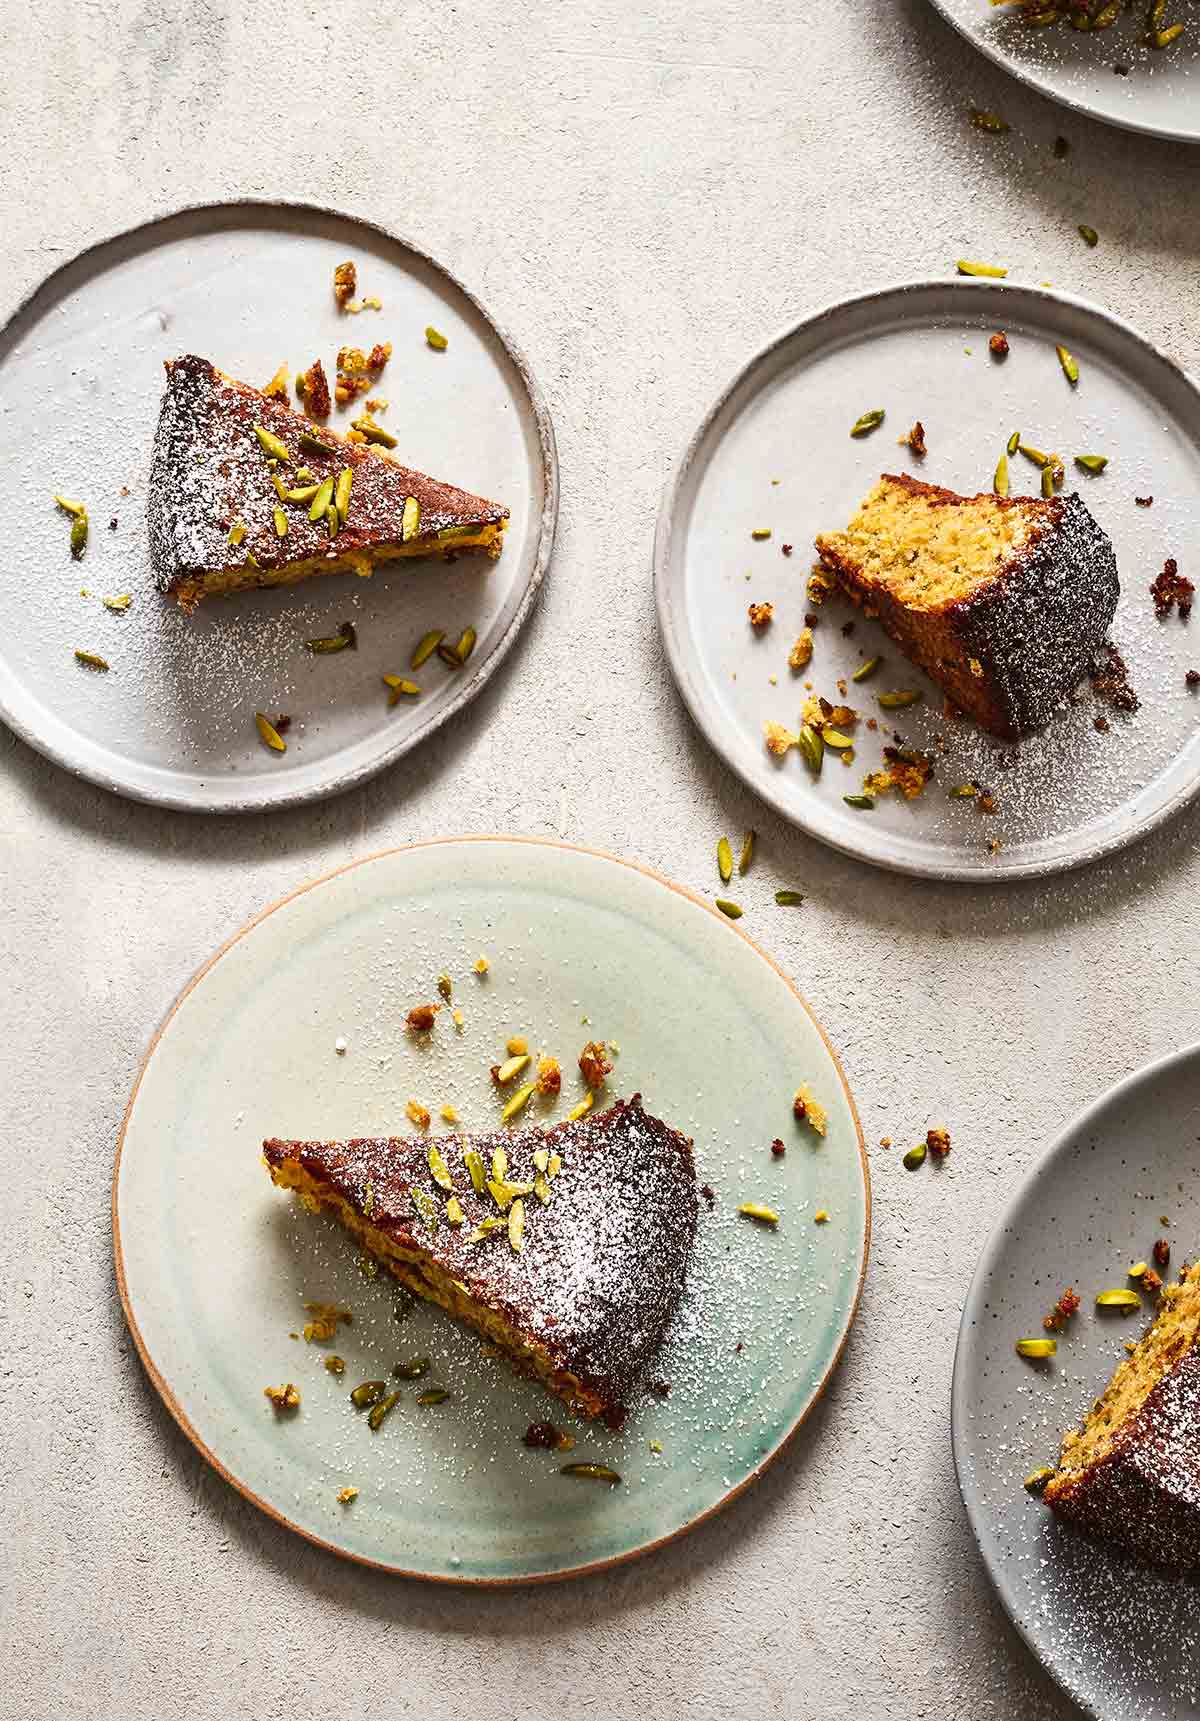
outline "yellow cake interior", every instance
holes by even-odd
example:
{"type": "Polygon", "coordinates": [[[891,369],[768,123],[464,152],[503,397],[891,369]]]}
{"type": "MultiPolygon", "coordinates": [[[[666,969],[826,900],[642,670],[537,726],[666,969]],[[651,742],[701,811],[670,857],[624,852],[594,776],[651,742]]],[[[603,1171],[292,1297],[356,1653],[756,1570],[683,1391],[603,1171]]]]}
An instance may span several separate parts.
{"type": "Polygon", "coordinates": [[[498,1311],[484,1306],[470,1296],[465,1285],[420,1251],[405,1249],[372,1223],[337,1191],[313,1178],[297,1160],[287,1159],[276,1167],[265,1161],[275,1184],[295,1190],[306,1207],[315,1212],[322,1208],[330,1210],[381,1264],[413,1293],[439,1305],[499,1347],[517,1372],[539,1380],[573,1409],[593,1418],[602,1412],[604,1402],[569,1371],[558,1369],[546,1351],[534,1340],[515,1331],[498,1311]]]}
{"type": "Polygon", "coordinates": [[[1120,1429],[1139,1412],[1154,1387],[1200,1340],[1200,1262],[1177,1284],[1164,1287],[1157,1319],[1132,1352],[1120,1363],[1103,1395],[1097,1400],[1080,1428],[1069,1431],[1064,1437],[1058,1470],[1045,1489],[1045,1497],[1052,1499],[1056,1493],[1069,1487],[1075,1475],[1105,1457],[1120,1429]]]}
{"type": "Polygon", "coordinates": [[[295,583],[311,577],[346,572],[369,578],[377,563],[394,559],[447,556],[463,551],[482,550],[493,560],[500,556],[505,520],[473,528],[453,528],[439,536],[440,541],[422,541],[388,543],[342,552],[334,557],[323,556],[303,558],[270,569],[244,562],[180,582],[176,589],[177,601],[187,609],[206,596],[295,583]]]}
{"type": "Polygon", "coordinates": [[[825,533],[816,539],[818,551],[849,563],[863,580],[888,591],[904,608],[929,611],[968,597],[989,579],[1027,542],[1036,525],[1021,507],[1000,508],[988,497],[963,498],[949,504],[911,491],[885,477],[874,486],[843,532],[825,533]]]}

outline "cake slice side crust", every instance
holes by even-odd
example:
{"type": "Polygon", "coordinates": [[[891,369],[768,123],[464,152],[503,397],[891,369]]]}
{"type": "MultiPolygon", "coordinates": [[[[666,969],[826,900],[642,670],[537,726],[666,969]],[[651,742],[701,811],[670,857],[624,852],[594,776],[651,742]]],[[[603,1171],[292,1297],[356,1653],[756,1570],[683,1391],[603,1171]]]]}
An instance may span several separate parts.
{"type": "Polygon", "coordinates": [[[285,402],[223,375],[205,358],[187,355],[167,363],[167,380],[153,449],[147,515],[152,566],[157,585],[189,610],[206,595],[290,583],[328,573],[371,574],[378,563],[403,558],[456,555],[467,550],[498,557],[509,509],[399,464],[372,443],[355,443],[293,411],[285,402]],[[277,489],[305,491],[348,470],[352,473],[346,516],[332,537],[326,515],[310,520],[310,500],[288,501],[277,489]],[[290,458],[274,465],[255,431],[260,428],[284,446],[290,458]],[[277,515],[287,528],[279,533],[277,515]]]}

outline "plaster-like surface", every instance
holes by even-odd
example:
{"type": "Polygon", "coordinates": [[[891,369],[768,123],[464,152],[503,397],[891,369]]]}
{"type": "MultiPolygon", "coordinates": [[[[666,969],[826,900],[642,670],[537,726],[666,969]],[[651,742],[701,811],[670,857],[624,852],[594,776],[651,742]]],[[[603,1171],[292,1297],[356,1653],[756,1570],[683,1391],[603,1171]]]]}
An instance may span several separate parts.
{"type": "Polygon", "coordinates": [[[668,1],[654,15],[610,0],[315,7],[102,0],[86,7],[8,9],[0,310],[90,239],[181,203],[228,194],[311,196],[408,231],[474,286],[527,352],[556,416],[564,487],[558,554],[528,633],[485,695],[412,760],[328,806],[247,822],[160,814],[75,783],[0,733],[0,1078],[6,1199],[0,1385],[6,1516],[0,1696],[3,1718],[236,1719],[267,1714],[582,1717],[1057,1717],[1071,1714],[1002,1619],[975,1558],[951,1471],[946,1400],[957,1315],[978,1247],[1021,1170],[1080,1105],[1160,1049],[1200,1036],[1195,964],[1200,807],[1117,861],[1042,886],[964,891],[897,879],[838,858],[769,816],[701,747],[667,679],[654,631],[648,560],[659,487],[716,387],[772,328],[844,290],[945,269],[956,255],[1004,256],[1017,275],[1063,284],[1127,313],[1195,369],[1199,156],[1068,118],[973,56],[921,0],[854,8],[668,1]],[[108,1198],[115,1129],[144,1045],[176,989],[227,934],[297,881],[386,844],[458,830],[557,834],[625,853],[708,890],[717,835],[759,828],[759,863],[741,888],[748,930],[795,975],[843,1054],[872,1148],[876,1243],[860,1321],[834,1388],[790,1453],[746,1500],[657,1558],[570,1586],[486,1596],[384,1580],[315,1551],[244,1504],[179,1437],[132,1354],[112,1282],[108,1198]],[[938,1121],[956,1145],[942,1177],[906,1175],[879,1137],[905,1145],[938,1121]],[[997,140],[969,128],[968,103],[1002,110],[1014,132],[997,140]],[[809,893],[801,911],[776,910],[772,892],[785,882],[809,893]],[[1101,232],[1093,252],[1075,234],[1081,220],[1101,232]]]}

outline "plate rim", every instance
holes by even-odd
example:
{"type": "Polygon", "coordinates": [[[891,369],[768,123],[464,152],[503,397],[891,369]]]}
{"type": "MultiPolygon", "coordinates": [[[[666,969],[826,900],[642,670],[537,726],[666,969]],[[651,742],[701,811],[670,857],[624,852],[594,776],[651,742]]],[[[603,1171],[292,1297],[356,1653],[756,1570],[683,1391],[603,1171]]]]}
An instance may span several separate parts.
{"type": "Polygon", "coordinates": [[[110,1202],[116,1284],[125,1319],[145,1372],[178,1427],[204,1459],[234,1489],[278,1524],[323,1550],[386,1574],[467,1589],[507,1589],[524,1585],[558,1582],[611,1569],[655,1552],[711,1519],[753,1485],[788,1447],[824,1395],[839,1364],[860,1309],[870,1253],[872,1230],[872,1191],[870,1170],[861,1121],[842,1063],[820,1020],[779,962],[697,893],[645,864],[587,845],[520,834],[468,833],[394,845],[341,864],[305,882],[268,904],[220,944],[182,986],[153,1032],[139,1066],[119,1126],[112,1173],[110,1202]],[[837,1345],[803,1410],[777,1444],[740,1482],[725,1491],[717,1501],[667,1533],[610,1556],[557,1570],[491,1578],[419,1571],[373,1558],[334,1543],[298,1524],[233,1474],[200,1437],[150,1354],[133,1311],[124,1267],[119,1210],[119,1181],[126,1134],[144,1077],[160,1042],[183,1003],[211,970],[262,922],[294,900],[348,872],[381,860],[419,850],[465,844],[521,844],[588,856],[635,871],[705,910],[726,931],[742,939],[782,980],[811,1021],[833,1063],[855,1130],[864,1198],[863,1242],[854,1291],[837,1345]]]}
{"type": "Polygon", "coordinates": [[[1182,131],[1109,114],[1077,98],[1061,93],[1046,78],[1041,78],[1021,63],[1006,57],[993,44],[979,39],[971,33],[966,20],[961,20],[950,12],[943,0],[931,0],[932,5],[942,19],[970,46],[1008,74],[1035,91],[1044,98],[1089,119],[1132,134],[1191,144],[1200,143],[1200,127],[1191,131],[1182,131]]]}
{"type": "Polygon", "coordinates": [[[1200,424],[1200,382],[1170,354],[1126,319],[1096,302],[1058,288],[1047,288],[1020,280],[924,276],[890,281],[824,302],[787,323],[747,356],[710,402],[663,487],[655,531],[652,563],[655,611],[660,638],[679,695],[702,738],[743,784],[797,830],[854,860],[907,876],[972,886],[1054,876],[1100,860],[1148,836],[1200,794],[1200,761],[1190,783],[1136,825],[1069,855],[1006,861],[1003,849],[993,865],[968,870],[932,859],[926,862],[885,854],[871,855],[799,817],[790,797],[774,784],[755,781],[742,768],[736,748],[727,744],[723,729],[707,715],[696,675],[688,663],[685,647],[691,636],[682,621],[682,601],[670,590],[672,546],[685,488],[716,420],[748,377],[796,336],[838,316],[904,296],[946,292],[978,295],[999,304],[1010,294],[1055,304],[1102,322],[1119,337],[1133,342],[1151,361],[1167,366],[1194,396],[1200,424]]]}
{"type": "Polygon", "coordinates": [[[984,1282],[993,1267],[1003,1239],[1031,1187],[1044,1170],[1088,1130],[1093,1128],[1103,1113],[1179,1065],[1200,1060],[1200,1039],[1164,1054],[1126,1074],[1072,1116],[1033,1163],[1022,1174],[994,1222],[981,1249],[965,1297],[954,1349],[950,1395],[950,1441],[956,1481],[979,1559],[1008,1618],[1032,1654],[1068,1696],[1097,1721],[1107,1721],[1106,1716],[1072,1686],[1018,1611],[1005,1574],[994,1566],[985,1549],[982,1532],[987,1522],[976,1510],[965,1482],[967,1402],[964,1377],[968,1335],[983,1299],[984,1282]]]}
{"type": "Polygon", "coordinates": [[[527,396],[536,431],[544,492],[535,550],[523,593],[508,626],[444,705],[406,734],[398,734],[392,745],[350,771],[334,772],[330,781],[305,788],[282,788],[266,798],[232,794],[227,798],[199,800],[149,784],[132,787],[118,776],[78,760],[41,735],[0,698],[0,721],[38,754],[71,775],[134,802],[200,815],[267,813],[326,800],[361,785],[408,754],[472,701],[508,656],[538,596],[551,559],[557,528],[560,498],[559,462],[553,421],[544,394],[521,347],[454,270],[407,237],[377,221],[331,205],[300,199],[235,196],[182,204],[138,222],[105,233],[41,276],[0,324],[0,344],[8,338],[42,293],[78,264],[97,264],[101,253],[169,223],[202,216],[233,217],[240,212],[294,215],[313,214],[362,228],[428,266],[466,300],[499,343],[515,369],[527,396]]]}

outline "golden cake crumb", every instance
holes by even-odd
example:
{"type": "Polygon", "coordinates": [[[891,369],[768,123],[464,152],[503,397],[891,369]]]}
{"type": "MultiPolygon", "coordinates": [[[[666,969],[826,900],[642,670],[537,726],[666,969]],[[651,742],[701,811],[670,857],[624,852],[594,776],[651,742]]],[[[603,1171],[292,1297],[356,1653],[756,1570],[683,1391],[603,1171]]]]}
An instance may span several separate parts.
{"type": "Polygon", "coordinates": [[[804,627],[794,643],[789,654],[788,662],[790,669],[799,670],[805,667],[812,659],[814,644],[813,633],[811,627],[804,627]]]}
{"type": "Polygon", "coordinates": [[[279,1387],[268,1386],[263,1389],[277,1415],[294,1411],[300,1406],[300,1394],[294,1383],[288,1383],[279,1387]]]}
{"type": "Polygon", "coordinates": [[[431,1115],[428,1109],[414,1098],[409,1098],[406,1104],[406,1114],[411,1122],[423,1130],[429,1127],[431,1120],[431,1115]]]}
{"type": "Polygon", "coordinates": [[[793,1101],[793,1111],[795,1116],[809,1125],[818,1136],[825,1137],[827,1129],[827,1111],[816,1099],[809,1084],[801,1083],[796,1092],[793,1101]]]}

